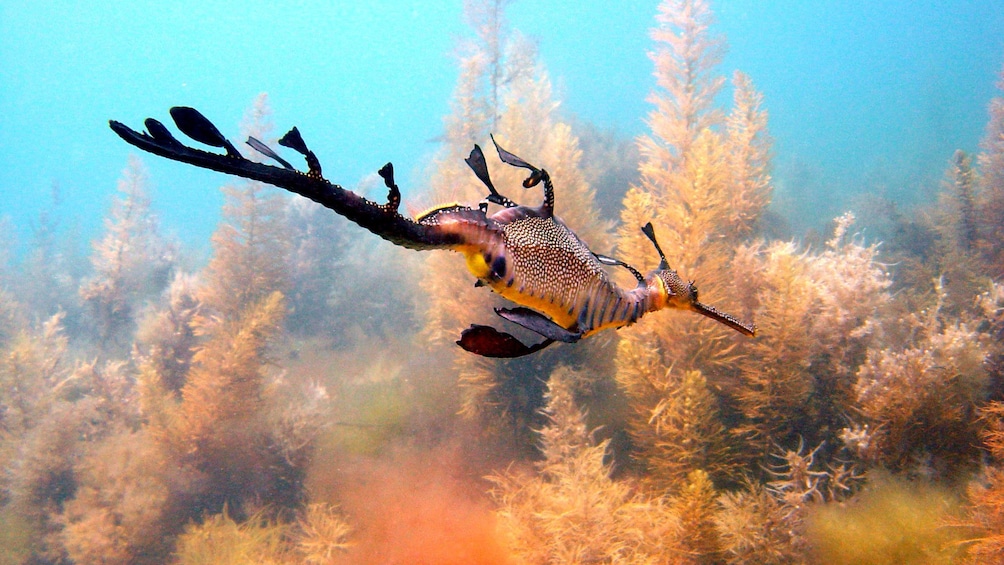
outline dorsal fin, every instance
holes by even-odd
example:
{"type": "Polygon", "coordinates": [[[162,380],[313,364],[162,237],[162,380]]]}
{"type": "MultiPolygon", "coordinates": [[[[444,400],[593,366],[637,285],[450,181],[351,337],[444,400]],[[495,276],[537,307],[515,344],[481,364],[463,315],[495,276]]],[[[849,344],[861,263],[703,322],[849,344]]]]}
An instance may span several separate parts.
{"type": "Polygon", "coordinates": [[[384,180],[385,186],[389,189],[387,206],[396,212],[400,204],[401,198],[400,188],[396,185],[394,178],[394,171],[392,163],[388,162],[378,172],[379,176],[384,180]]]}
{"type": "Polygon", "coordinates": [[[528,163],[524,160],[499,146],[492,133],[490,137],[498,152],[500,159],[505,163],[515,167],[525,168],[531,171],[530,176],[525,180],[523,184],[526,189],[534,186],[542,180],[541,174],[541,170],[534,166],[528,163]]]}
{"type": "Polygon", "coordinates": [[[499,146],[492,133],[490,136],[498,152],[500,159],[505,163],[515,167],[525,168],[531,171],[530,175],[523,181],[524,188],[531,188],[544,181],[544,201],[540,209],[544,217],[549,217],[553,214],[554,202],[553,187],[549,175],[546,170],[537,168],[524,160],[499,146]]]}
{"type": "Polygon", "coordinates": [[[659,268],[665,270],[670,268],[667,259],[656,238],[653,227],[651,222],[649,222],[641,228],[644,234],[648,237],[655,247],[659,255],[661,260],[659,268]]]}
{"type": "Polygon", "coordinates": [[[508,208],[517,206],[517,204],[508,198],[500,194],[496,189],[491,181],[483,151],[476,143],[469,156],[465,161],[475,174],[483,183],[488,188],[490,193],[486,200],[488,201],[508,208]]]}
{"type": "Polygon", "coordinates": [[[308,175],[317,178],[323,178],[322,171],[319,161],[314,153],[308,149],[297,127],[294,127],[278,140],[278,144],[292,149],[302,154],[305,158],[308,168],[308,175]]]}
{"type": "Polygon", "coordinates": [[[601,254],[593,253],[598,262],[604,265],[613,266],[619,266],[628,270],[640,284],[645,285],[645,278],[639,271],[630,265],[618,259],[601,254]]]}
{"type": "Polygon", "coordinates": [[[482,150],[479,145],[475,144],[468,158],[463,161],[470,167],[477,177],[489,190],[491,194],[498,194],[491,181],[487,167],[487,163],[482,150]]]}

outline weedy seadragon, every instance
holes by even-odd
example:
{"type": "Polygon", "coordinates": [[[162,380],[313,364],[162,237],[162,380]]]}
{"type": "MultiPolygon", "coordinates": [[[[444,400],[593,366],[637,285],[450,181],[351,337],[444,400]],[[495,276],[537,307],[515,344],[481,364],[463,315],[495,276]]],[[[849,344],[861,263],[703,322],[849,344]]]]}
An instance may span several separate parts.
{"type": "Polygon", "coordinates": [[[526,189],[543,183],[544,200],[539,207],[522,206],[498,192],[491,181],[482,148],[475,146],[466,162],[488,190],[486,198],[475,207],[453,204],[439,206],[413,219],[400,214],[401,193],[394,179],[393,166],[389,163],[378,171],[389,191],[387,204],[377,204],[324,179],[319,161],[295,127],[277,142],[305,156],[308,171],[300,172],[261,141],[249,136],[246,144],[282,166],[278,167],[247,160],[206,117],[191,107],[174,107],[169,111],[179,130],[197,142],[226,150],[220,154],[189,147],[179,142],[161,122],[151,118],[145,120],[146,132],[137,132],[114,120],[109,125],[123,140],[142,150],[180,162],[270,184],[311,199],[394,244],[417,250],[449,249],[463,254],[478,286],[486,286],[518,306],[496,309],[497,315],[544,337],[541,342],[528,346],[510,334],[477,324],[463,331],[457,344],[469,352],[488,357],[517,357],[534,353],[557,341],[572,343],[602,330],[630,325],[647,313],[669,308],[692,310],[751,337],[757,328],[698,300],[698,290],[692,281],[686,282],[670,268],[650,223],[642,228],[662,260],[658,268],[645,275],[621,260],[594,253],[554,213],[554,190],[549,174],[493,143],[502,162],[530,171],[523,185],[526,189]],[[614,283],[604,266],[626,268],[638,282],[634,288],[625,289],[614,283]],[[502,208],[489,214],[489,203],[502,208]]]}

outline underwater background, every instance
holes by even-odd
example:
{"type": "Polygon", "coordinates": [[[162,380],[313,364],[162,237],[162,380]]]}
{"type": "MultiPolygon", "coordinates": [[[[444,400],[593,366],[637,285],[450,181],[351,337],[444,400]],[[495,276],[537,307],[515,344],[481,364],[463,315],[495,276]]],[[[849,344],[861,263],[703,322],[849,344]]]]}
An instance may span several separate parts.
{"type": "MultiPolygon", "coordinates": [[[[658,2],[373,1],[366,3],[147,3],[0,2],[0,563],[1004,563],[1004,12],[998,2],[780,2],[669,0],[658,2]],[[384,189],[376,170],[393,160],[410,214],[447,202],[475,203],[484,194],[462,159],[493,132],[511,151],[552,172],[560,215],[591,248],[647,271],[659,260],[638,227],[652,221],[672,266],[701,287],[701,299],[759,325],[752,340],[686,312],[660,312],[630,327],[512,361],[476,358],[453,343],[469,323],[498,323],[491,308],[504,302],[475,285],[459,254],[398,249],[315,204],[276,189],[137,153],[107,129],[109,118],[135,125],[176,105],[196,106],[235,141],[252,134],[270,144],[296,124],[334,182],[378,199],[384,189]]],[[[488,160],[497,187],[522,203],[537,203],[541,191],[513,188],[523,177],[488,160]]]]}

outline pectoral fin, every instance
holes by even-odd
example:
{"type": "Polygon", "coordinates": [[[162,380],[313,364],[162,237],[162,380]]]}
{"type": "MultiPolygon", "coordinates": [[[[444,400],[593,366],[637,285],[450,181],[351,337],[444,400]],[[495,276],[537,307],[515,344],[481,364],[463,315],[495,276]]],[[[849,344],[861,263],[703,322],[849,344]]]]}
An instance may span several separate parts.
{"type": "Polygon", "coordinates": [[[523,307],[519,307],[511,309],[496,308],[495,310],[498,315],[525,328],[535,332],[550,340],[572,343],[577,342],[583,335],[578,332],[574,332],[562,327],[545,316],[533,310],[523,307]]]}
{"type": "Polygon", "coordinates": [[[482,356],[496,358],[516,358],[534,353],[553,343],[552,339],[547,339],[540,343],[530,346],[524,344],[510,334],[501,332],[489,326],[477,325],[471,325],[471,327],[463,331],[460,339],[456,343],[466,351],[482,356]]]}

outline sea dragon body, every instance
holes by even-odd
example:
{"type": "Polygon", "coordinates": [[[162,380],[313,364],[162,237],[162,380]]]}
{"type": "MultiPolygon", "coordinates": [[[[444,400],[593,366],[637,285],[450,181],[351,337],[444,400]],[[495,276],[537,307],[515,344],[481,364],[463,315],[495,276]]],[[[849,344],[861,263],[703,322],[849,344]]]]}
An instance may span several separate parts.
{"type": "Polygon", "coordinates": [[[699,301],[694,282],[685,282],[669,266],[649,223],[642,228],[662,259],[659,267],[645,276],[631,266],[617,259],[593,253],[554,213],[554,190],[547,171],[534,166],[494,144],[501,160],[510,165],[531,171],[523,186],[527,188],[544,183],[544,202],[538,207],[520,206],[494,189],[481,148],[476,145],[466,161],[490,193],[476,208],[455,204],[441,206],[412,219],[399,214],[401,197],[390,162],[378,171],[389,191],[387,204],[379,204],[323,179],[319,162],[295,127],[278,142],[304,155],[309,170],[303,174],[253,136],[246,141],[251,147],[280,164],[282,168],[248,160],[198,110],[177,106],[169,112],[180,130],[196,141],[227,150],[225,156],[181,144],[162,123],[149,117],[145,122],[147,132],[137,132],[114,120],[109,125],[126,142],[140,149],[176,161],[271,184],[311,199],[394,244],[418,250],[447,249],[462,253],[479,286],[485,286],[520,306],[496,309],[497,314],[544,337],[544,341],[528,347],[511,335],[488,326],[473,325],[462,333],[459,345],[470,352],[490,357],[516,357],[536,352],[556,341],[572,343],[599,331],[630,325],[646,313],[668,308],[693,310],[752,337],[756,328],[699,301]],[[639,284],[627,290],[613,282],[604,266],[620,266],[630,271],[639,284]],[[488,203],[500,205],[502,209],[488,215],[488,203]]]}

